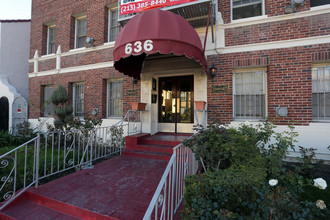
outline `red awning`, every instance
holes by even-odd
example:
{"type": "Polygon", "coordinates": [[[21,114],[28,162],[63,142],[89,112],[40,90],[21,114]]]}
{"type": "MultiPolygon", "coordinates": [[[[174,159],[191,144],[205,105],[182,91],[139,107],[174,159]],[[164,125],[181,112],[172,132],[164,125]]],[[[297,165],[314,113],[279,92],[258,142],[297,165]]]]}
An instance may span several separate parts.
{"type": "Polygon", "coordinates": [[[118,71],[135,78],[139,79],[143,64],[147,54],[154,54],[158,53],[163,54],[171,54],[179,56],[184,56],[191,58],[200,63],[206,73],[207,67],[206,59],[204,55],[200,38],[194,29],[184,18],[169,11],[155,10],[145,12],[134,17],[130,20],[120,32],[115,43],[113,54],[114,58],[114,66],[118,71]]]}

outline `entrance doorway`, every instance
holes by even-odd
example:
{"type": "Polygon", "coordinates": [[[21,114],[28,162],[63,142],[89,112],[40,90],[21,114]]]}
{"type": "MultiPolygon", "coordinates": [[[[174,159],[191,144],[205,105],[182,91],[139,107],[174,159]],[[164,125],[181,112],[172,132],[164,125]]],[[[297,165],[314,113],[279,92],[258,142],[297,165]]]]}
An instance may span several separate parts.
{"type": "Polygon", "coordinates": [[[173,131],[177,134],[178,128],[178,123],[193,123],[194,117],[193,113],[194,111],[194,95],[193,80],[193,76],[183,76],[181,77],[173,77],[159,78],[159,107],[158,111],[159,119],[158,118],[159,123],[169,123],[174,126],[173,131]]]}
{"type": "Polygon", "coordinates": [[[2,97],[0,100],[0,131],[8,131],[9,127],[9,102],[7,98],[6,97],[2,97]]]}

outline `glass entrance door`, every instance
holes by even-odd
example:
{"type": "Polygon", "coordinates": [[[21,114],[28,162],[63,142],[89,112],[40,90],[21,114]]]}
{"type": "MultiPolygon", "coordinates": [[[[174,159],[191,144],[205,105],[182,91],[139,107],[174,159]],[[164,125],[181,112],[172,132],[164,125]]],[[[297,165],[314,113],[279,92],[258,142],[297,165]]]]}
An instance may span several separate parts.
{"type": "Polygon", "coordinates": [[[193,123],[193,76],[186,76],[182,77],[178,77],[160,78],[159,81],[159,123],[175,123],[175,132],[177,132],[177,123],[193,123]]]}

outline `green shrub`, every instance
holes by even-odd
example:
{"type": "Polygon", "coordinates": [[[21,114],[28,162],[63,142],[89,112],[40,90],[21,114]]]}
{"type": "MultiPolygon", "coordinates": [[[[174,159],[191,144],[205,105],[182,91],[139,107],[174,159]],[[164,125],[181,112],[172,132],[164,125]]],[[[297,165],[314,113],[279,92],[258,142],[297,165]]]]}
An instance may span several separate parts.
{"type": "Polygon", "coordinates": [[[0,147],[16,146],[16,147],[36,137],[36,134],[30,126],[29,122],[25,121],[25,122],[16,125],[13,129],[13,133],[9,133],[8,131],[0,131],[0,147]]]}
{"type": "Polygon", "coordinates": [[[18,137],[16,137],[8,132],[6,131],[0,131],[0,147],[3,147],[15,145],[19,143],[18,137]]]}
{"type": "Polygon", "coordinates": [[[61,130],[65,130],[69,128],[70,124],[73,124],[73,106],[68,104],[68,95],[66,89],[61,85],[59,85],[53,92],[51,96],[51,101],[54,105],[54,112],[56,116],[54,123],[55,128],[61,130]]]}
{"type": "Polygon", "coordinates": [[[185,207],[185,213],[187,213],[187,218],[198,219],[202,217],[209,219],[215,219],[224,214],[223,212],[239,213],[247,215],[251,212],[252,208],[242,206],[243,201],[256,201],[256,194],[254,188],[260,186],[260,182],[264,182],[266,177],[266,172],[265,168],[259,166],[254,169],[250,167],[231,168],[224,170],[220,170],[213,172],[209,172],[198,176],[194,175],[190,176],[185,179],[185,184],[186,184],[184,201],[185,207]],[[219,211],[220,209],[224,211],[222,212],[219,211]]]}
{"type": "MultiPolygon", "coordinates": [[[[184,142],[195,154],[200,164],[204,169],[204,173],[196,176],[189,176],[185,179],[184,210],[183,219],[327,219],[330,214],[329,209],[317,207],[313,199],[305,200],[301,197],[304,193],[306,186],[312,187],[312,180],[306,180],[302,173],[309,173],[311,168],[314,154],[301,150],[303,165],[292,170],[286,170],[283,162],[289,149],[293,149],[297,134],[292,126],[289,126],[289,131],[278,133],[274,132],[274,125],[268,122],[254,127],[249,124],[244,124],[236,129],[227,129],[222,126],[214,125],[199,132],[197,136],[184,142]],[[276,179],[277,184],[273,185],[267,182],[271,179],[276,179]],[[219,167],[221,163],[225,165],[219,167]]],[[[318,196],[315,200],[323,200],[328,203],[324,197],[318,196]]]]}

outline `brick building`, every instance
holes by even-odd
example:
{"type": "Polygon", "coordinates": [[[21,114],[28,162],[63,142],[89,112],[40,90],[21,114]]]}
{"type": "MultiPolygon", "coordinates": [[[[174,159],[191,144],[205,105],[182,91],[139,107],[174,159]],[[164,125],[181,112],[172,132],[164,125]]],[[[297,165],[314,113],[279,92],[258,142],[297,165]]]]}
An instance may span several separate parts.
{"type": "MultiPolygon", "coordinates": [[[[134,16],[130,15],[118,16],[118,2],[110,0],[88,1],[83,0],[74,2],[61,0],[54,1],[32,0],[31,40],[29,82],[29,118],[35,123],[39,117],[51,119],[52,106],[46,102],[54,88],[60,83],[66,87],[71,98],[75,115],[81,117],[102,117],[104,126],[118,122],[131,107],[132,102],[147,102],[147,110],[141,113],[144,132],[153,133],[161,131],[170,132],[191,132],[194,122],[194,101],[205,101],[207,105],[207,119],[208,123],[221,122],[235,126],[245,120],[258,121],[267,119],[277,124],[279,130],[285,129],[285,125],[294,124],[300,135],[298,139],[300,145],[319,148],[319,154],[328,154],[330,119],[330,2],[326,0],[252,0],[248,1],[234,0],[199,0],[162,9],[181,15],[191,24],[204,44],[209,8],[210,3],[212,10],[205,51],[207,66],[206,72],[200,60],[174,53],[166,54],[150,54],[144,57],[141,73],[135,81],[129,76],[118,71],[114,67],[113,51],[118,33],[134,16]],[[216,68],[213,74],[208,71],[211,66],[216,68]]],[[[129,68],[133,63],[127,62],[125,66],[129,68]]],[[[139,28],[150,26],[144,23],[139,28]]],[[[166,23],[159,23],[161,28],[166,23]]]]}

